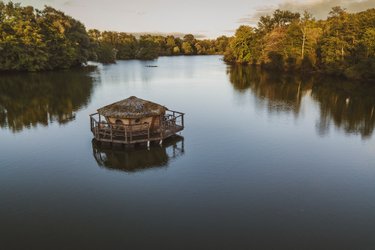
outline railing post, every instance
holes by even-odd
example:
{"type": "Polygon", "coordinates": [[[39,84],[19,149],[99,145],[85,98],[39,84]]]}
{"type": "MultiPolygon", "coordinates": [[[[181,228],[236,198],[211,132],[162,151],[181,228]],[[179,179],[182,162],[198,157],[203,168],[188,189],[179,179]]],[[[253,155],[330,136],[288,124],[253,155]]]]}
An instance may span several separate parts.
{"type": "Polygon", "coordinates": [[[160,127],[160,138],[164,137],[163,136],[163,133],[165,125],[165,121],[163,120],[160,127]]]}
{"type": "Polygon", "coordinates": [[[148,126],[148,142],[150,139],[150,126],[148,126]]]}
{"type": "Polygon", "coordinates": [[[125,141],[127,144],[127,128],[125,125],[124,127],[125,141]]]}
{"type": "Polygon", "coordinates": [[[95,138],[97,138],[99,140],[100,139],[99,126],[95,126],[94,130],[95,138]]]}
{"type": "Polygon", "coordinates": [[[113,135],[112,126],[110,123],[110,134],[111,142],[113,142],[113,135]]]}
{"type": "Polygon", "coordinates": [[[132,126],[130,124],[130,144],[132,141],[132,126]]]}

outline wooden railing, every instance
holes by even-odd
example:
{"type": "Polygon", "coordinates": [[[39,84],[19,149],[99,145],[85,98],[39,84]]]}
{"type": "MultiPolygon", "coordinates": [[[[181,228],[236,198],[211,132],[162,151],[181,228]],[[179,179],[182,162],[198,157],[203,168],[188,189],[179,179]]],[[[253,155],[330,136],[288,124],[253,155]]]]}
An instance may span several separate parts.
{"type": "Polygon", "coordinates": [[[160,128],[151,131],[151,124],[147,123],[130,125],[116,124],[110,123],[105,120],[97,113],[91,114],[90,117],[90,127],[93,134],[96,140],[101,141],[107,142],[126,143],[149,142],[152,140],[162,140],[167,137],[180,131],[184,128],[184,113],[168,110],[162,120],[160,128]]]}
{"type": "Polygon", "coordinates": [[[90,115],[91,130],[98,141],[116,142],[135,143],[138,141],[149,141],[151,136],[150,127],[149,123],[131,125],[115,124],[109,123],[105,121],[99,121],[94,118],[96,114],[90,115]]]}
{"type": "Polygon", "coordinates": [[[162,127],[165,129],[175,128],[177,126],[182,128],[183,130],[184,126],[184,113],[183,113],[176,111],[168,110],[166,113],[162,122],[162,127]]]}

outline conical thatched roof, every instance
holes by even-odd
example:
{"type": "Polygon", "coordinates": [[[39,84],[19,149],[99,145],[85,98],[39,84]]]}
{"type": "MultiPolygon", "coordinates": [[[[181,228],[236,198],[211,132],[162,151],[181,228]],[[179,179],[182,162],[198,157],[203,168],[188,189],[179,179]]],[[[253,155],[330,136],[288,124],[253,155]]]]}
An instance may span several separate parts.
{"type": "Polygon", "coordinates": [[[145,100],[132,96],[128,98],[111,104],[103,107],[97,110],[99,114],[107,117],[122,118],[132,118],[130,119],[139,118],[153,116],[157,116],[163,114],[168,109],[161,105],[145,100]]]}

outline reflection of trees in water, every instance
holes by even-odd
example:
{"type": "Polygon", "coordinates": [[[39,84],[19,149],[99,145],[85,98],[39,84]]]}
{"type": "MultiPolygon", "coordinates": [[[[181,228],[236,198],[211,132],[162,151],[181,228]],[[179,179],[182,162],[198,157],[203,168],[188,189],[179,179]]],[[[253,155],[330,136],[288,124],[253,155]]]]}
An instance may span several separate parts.
{"type": "Polygon", "coordinates": [[[118,170],[128,172],[134,172],[151,168],[166,167],[171,160],[179,157],[184,154],[184,138],[176,135],[165,140],[162,146],[158,145],[152,145],[150,149],[144,147],[126,148],[101,145],[97,142],[94,139],[92,143],[94,157],[99,166],[109,169],[118,170]]]}
{"type": "Polygon", "coordinates": [[[258,97],[267,101],[268,108],[270,112],[293,112],[298,115],[301,105],[301,100],[306,91],[310,89],[312,80],[311,79],[303,81],[304,80],[294,77],[292,77],[278,73],[269,74],[254,67],[248,66],[236,65],[228,68],[228,72],[230,80],[236,90],[243,92],[249,89],[258,97]]]}
{"type": "Polygon", "coordinates": [[[373,132],[375,124],[375,85],[371,84],[367,84],[345,81],[340,81],[329,79],[327,79],[321,82],[317,82],[312,89],[312,97],[319,103],[320,109],[320,120],[318,124],[319,133],[322,135],[326,134],[329,130],[331,122],[332,120],[336,126],[342,129],[347,133],[359,133],[362,137],[367,138],[371,136],[373,132]]]}
{"type": "Polygon", "coordinates": [[[12,75],[4,75],[0,77],[0,128],[9,127],[14,133],[39,124],[47,126],[49,123],[57,121],[60,125],[74,119],[74,112],[88,104],[91,94],[93,85],[93,81],[87,72],[80,70],[40,73],[33,73],[12,75]]]}
{"type": "Polygon", "coordinates": [[[359,133],[364,137],[368,137],[372,135],[375,124],[375,86],[370,84],[351,82],[338,79],[316,79],[312,78],[306,79],[301,79],[297,77],[282,75],[276,73],[270,74],[249,66],[237,66],[228,67],[229,79],[235,89],[242,93],[249,88],[258,98],[267,100],[269,111],[294,112],[297,116],[300,111],[302,97],[308,93],[311,93],[312,98],[320,105],[320,120],[318,123],[318,132],[323,135],[328,132],[331,121],[338,127],[343,129],[347,133],[359,133]]]}

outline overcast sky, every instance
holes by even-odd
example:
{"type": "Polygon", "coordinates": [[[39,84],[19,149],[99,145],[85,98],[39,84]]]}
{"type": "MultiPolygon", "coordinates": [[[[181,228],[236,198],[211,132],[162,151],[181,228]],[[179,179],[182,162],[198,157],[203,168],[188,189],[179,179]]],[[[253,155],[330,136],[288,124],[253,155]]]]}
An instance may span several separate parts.
{"type": "Polygon", "coordinates": [[[375,8],[375,0],[296,0],[292,1],[282,0],[13,0],[13,2],[19,2],[23,5],[31,5],[38,8],[48,5],[61,10],[79,20],[85,24],[87,28],[96,28],[100,30],[109,30],[129,32],[153,32],[170,33],[177,32],[199,34],[210,38],[214,38],[221,35],[232,35],[237,27],[242,24],[254,25],[260,15],[271,13],[274,9],[279,8],[290,9],[296,11],[310,10],[316,17],[321,18],[326,16],[330,8],[337,5],[341,5],[351,11],[357,11],[369,8],[375,8]]]}

